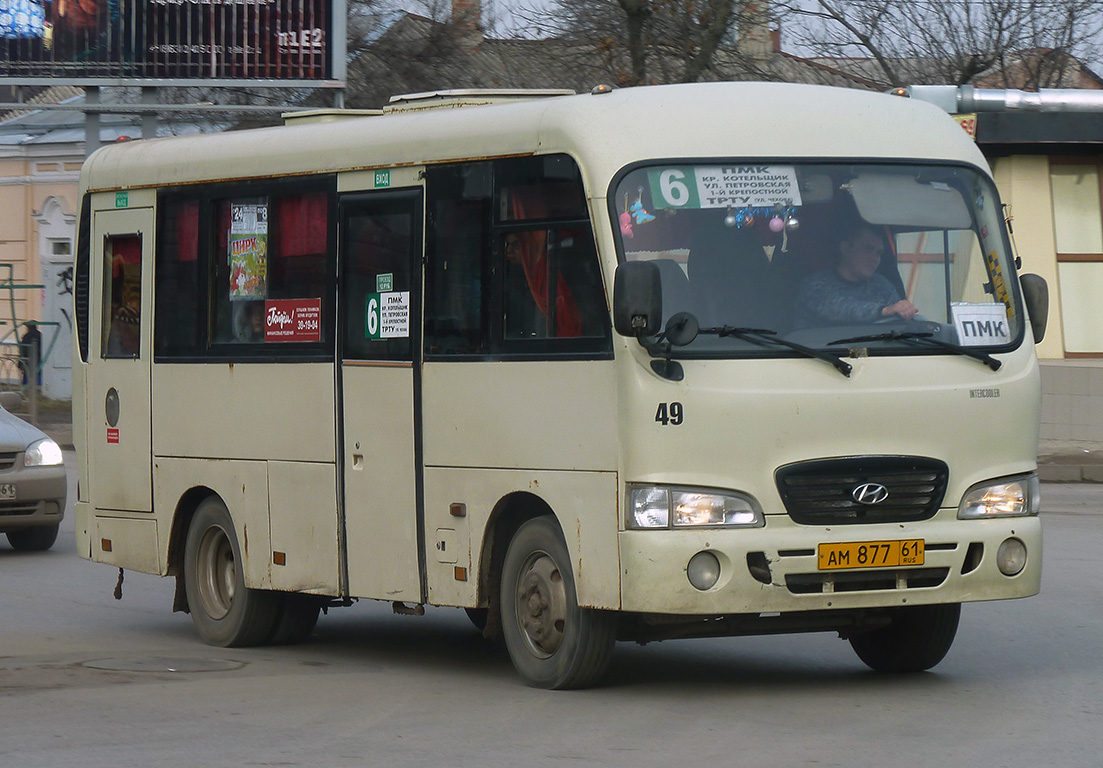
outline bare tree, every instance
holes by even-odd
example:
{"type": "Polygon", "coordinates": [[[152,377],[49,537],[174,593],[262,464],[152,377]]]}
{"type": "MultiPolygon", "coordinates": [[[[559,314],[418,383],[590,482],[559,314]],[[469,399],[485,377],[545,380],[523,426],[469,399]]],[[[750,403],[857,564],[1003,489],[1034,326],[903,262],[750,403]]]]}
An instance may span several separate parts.
{"type": "Polygon", "coordinates": [[[600,55],[617,85],[627,86],[659,82],[692,82],[705,78],[717,65],[718,53],[732,42],[749,3],[745,0],[556,0],[547,9],[525,9],[518,13],[542,33],[573,41],[582,55],[600,55]]]}
{"type": "Polygon", "coordinates": [[[1059,86],[1078,66],[1077,55],[1090,61],[1098,56],[1103,30],[1103,2],[1099,0],[794,0],[774,5],[785,26],[787,43],[797,50],[838,61],[849,57],[867,62],[866,76],[890,86],[925,83],[963,84],[976,82],[995,87],[1037,88],[1059,86]]]}

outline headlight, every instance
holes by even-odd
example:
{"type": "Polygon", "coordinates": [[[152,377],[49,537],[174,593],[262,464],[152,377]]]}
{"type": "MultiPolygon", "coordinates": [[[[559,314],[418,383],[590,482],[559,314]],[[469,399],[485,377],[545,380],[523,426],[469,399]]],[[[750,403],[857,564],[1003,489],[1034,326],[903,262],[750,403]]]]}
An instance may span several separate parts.
{"type": "Polygon", "coordinates": [[[45,438],[30,445],[24,453],[24,466],[28,467],[41,466],[51,466],[63,464],[63,456],[60,448],[53,439],[45,438]]]}
{"type": "Polygon", "coordinates": [[[962,519],[978,519],[1011,516],[1030,516],[1038,514],[1040,505],[1040,486],[1036,473],[1024,476],[1003,479],[996,482],[989,481],[972,487],[965,494],[959,506],[958,517],[962,519]]]}
{"type": "Polygon", "coordinates": [[[712,526],[745,527],[761,527],[764,523],[762,513],[752,499],[741,494],[713,492],[709,490],[661,487],[631,487],[629,496],[628,528],[678,528],[712,526]]]}

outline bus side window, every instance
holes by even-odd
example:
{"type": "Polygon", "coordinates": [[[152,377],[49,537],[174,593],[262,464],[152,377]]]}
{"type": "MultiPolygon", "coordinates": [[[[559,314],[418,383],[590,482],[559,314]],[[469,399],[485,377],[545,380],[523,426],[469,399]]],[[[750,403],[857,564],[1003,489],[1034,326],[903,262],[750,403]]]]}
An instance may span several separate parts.
{"type": "Polygon", "coordinates": [[[104,358],[136,358],[140,356],[141,321],[141,258],[142,242],[140,233],[105,237],[104,244],[104,340],[102,354],[104,358]]]}
{"type": "Polygon", "coordinates": [[[607,304],[579,168],[569,156],[553,155],[431,167],[427,174],[428,219],[426,275],[425,350],[428,355],[517,354],[606,353],[610,337],[607,304]]]}
{"type": "Polygon", "coordinates": [[[322,322],[318,332],[287,336],[271,332],[266,320],[269,310],[279,312],[281,305],[272,302],[289,301],[298,306],[320,306],[321,317],[326,317],[328,304],[327,259],[329,225],[329,199],[325,192],[303,194],[224,198],[216,201],[213,217],[216,273],[213,298],[214,312],[212,339],[215,343],[248,344],[293,341],[320,341],[326,324],[322,322]]]}
{"type": "Polygon", "coordinates": [[[382,328],[382,309],[372,303],[396,299],[409,310],[413,288],[411,270],[411,253],[417,229],[409,208],[397,208],[392,211],[354,211],[348,215],[344,225],[344,257],[343,265],[346,301],[343,356],[347,359],[382,359],[412,361],[411,326],[395,329],[382,328]]]}
{"type": "Polygon", "coordinates": [[[500,225],[505,231],[500,247],[504,257],[504,339],[598,337],[603,335],[605,303],[583,186],[578,167],[570,157],[562,154],[542,157],[502,160],[498,167],[500,225]]]}
{"type": "Polygon", "coordinates": [[[593,337],[602,335],[602,317],[604,305],[601,280],[591,236],[584,228],[556,228],[515,232],[505,235],[503,249],[505,256],[505,335],[507,339],[593,337]]]}
{"type": "Polygon", "coordinates": [[[200,203],[198,199],[179,199],[164,202],[161,206],[156,253],[156,266],[158,279],[156,283],[155,355],[194,353],[200,344],[199,321],[200,315],[199,224],[200,203]]]}
{"type": "Polygon", "coordinates": [[[429,170],[427,184],[429,223],[427,237],[425,346],[428,354],[460,355],[484,353],[489,349],[485,310],[486,287],[484,255],[489,247],[488,237],[491,191],[491,167],[489,163],[439,166],[429,170]]]}

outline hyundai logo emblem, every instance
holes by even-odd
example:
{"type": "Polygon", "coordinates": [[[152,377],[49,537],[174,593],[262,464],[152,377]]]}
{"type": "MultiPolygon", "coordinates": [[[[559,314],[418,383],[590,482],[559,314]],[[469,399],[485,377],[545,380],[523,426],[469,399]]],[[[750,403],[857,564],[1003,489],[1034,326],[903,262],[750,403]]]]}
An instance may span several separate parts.
{"type": "Polygon", "coordinates": [[[854,488],[851,493],[852,498],[857,502],[864,505],[874,505],[885,501],[889,496],[888,490],[885,486],[878,483],[865,483],[854,488]]]}

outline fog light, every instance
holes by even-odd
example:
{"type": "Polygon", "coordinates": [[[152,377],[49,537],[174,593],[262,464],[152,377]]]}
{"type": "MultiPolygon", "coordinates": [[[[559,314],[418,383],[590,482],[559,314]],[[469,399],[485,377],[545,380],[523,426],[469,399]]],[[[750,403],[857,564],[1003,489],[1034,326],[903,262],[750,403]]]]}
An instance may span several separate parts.
{"type": "Polygon", "coordinates": [[[1000,571],[1007,576],[1015,576],[1025,568],[1027,555],[1024,543],[1016,538],[1009,538],[1000,545],[997,554],[997,564],[1000,571]]]}
{"type": "Polygon", "coordinates": [[[719,580],[721,567],[717,557],[709,552],[699,552],[691,558],[686,569],[689,581],[695,588],[704,591],[712,588],[719,580]]]}

